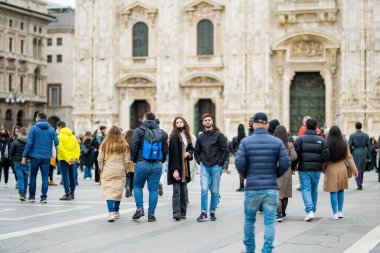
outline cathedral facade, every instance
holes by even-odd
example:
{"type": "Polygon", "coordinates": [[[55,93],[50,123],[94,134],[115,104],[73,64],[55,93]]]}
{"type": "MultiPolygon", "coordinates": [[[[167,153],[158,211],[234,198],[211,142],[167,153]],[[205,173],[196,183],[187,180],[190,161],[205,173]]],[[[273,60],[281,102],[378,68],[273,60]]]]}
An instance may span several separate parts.
{"type": "Polygon", "coordinates": [[[303,116],[309,115],[317,119],[321,128],[337,124],[347,134],[353,132],[355,121],[363,121],[365,130],[377,136],[380,130],[380,0],[169,0],[98,0],[94,1],[76,0],[76,44],[74,104],[73,119],[77,134],[92,129],[98,125],[119,125],[125,130],[138,127],[145,111],[153,111],[158,116],[164,129],[169,130],[175,115],[184,115],[195,134],[201,130],[200,116],[205,113],[211,113],[215,118],[216,125],[229,136],[236,134],[238,123],[246,123],[254,113],[260,111],[266,112],[270,118],[276,118],[294,134],[302,123],[303,116]]]}

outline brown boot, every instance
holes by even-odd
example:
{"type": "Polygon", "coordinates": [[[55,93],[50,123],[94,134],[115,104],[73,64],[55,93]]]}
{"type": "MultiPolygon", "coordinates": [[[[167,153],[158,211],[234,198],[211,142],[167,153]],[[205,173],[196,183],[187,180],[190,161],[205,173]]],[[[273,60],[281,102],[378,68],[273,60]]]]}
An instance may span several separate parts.
{"type": "Polygon", "coordinates": [[[57,186],[57,184],[52,180],[50,181],[49,182],[49,186],[57,186]]]}

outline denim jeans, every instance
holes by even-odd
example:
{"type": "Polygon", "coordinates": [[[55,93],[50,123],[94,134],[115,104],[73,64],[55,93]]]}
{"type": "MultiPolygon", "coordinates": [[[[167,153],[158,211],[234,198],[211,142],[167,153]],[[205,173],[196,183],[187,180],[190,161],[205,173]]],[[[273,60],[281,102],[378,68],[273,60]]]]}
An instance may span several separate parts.
{"type": "Polygon", "coordinates": [[[149,202],[148,215],[154,215],[158,200],[158,191],[159,183],[162,172],[162,164],[157,161],[153,162],[145,161],[140,161],[135,164],[134,171],[134,195],[137,209],[143,208],[143,189],[146,181],[147,182],[149,194],[149,202]]]}
{"type": "Polygon", "coordinates": [[[91,179],[92,177],[92,171],[90,166],[84,165],[84,179],[89,178],[91,179]]]}
{"type": "Polygon", "coordinates": [[[74,169],[74,174],[75,182],[77,185],[78,181],[78,164],[75,162],[73,165],[74,169]]]}
{"type": "Polygon", "coordinates": [[[315,213],[316,212],[316,208],[318,196],[318,186],[321,172],[307,172],[301,171],[300,174],[301,191],[303,200],[305,207],[305,212],[308,213],[312,211],[315,213]]]}
{"type": "Polygon", "coordinates": [[[119,210],[120,205],[120,201],[111,200],[107,200],[107,205],[109,213],[110,212],[118,212],[119,210]]]}
{"type": "Polygon", "coordinates": [[[243,242],[246,247],[246,253],[254,253],[256,248],[255,241],[255,230],[256,214],[261,204],[263,209],[265,230],[264,235],[264,243],[262,253],[267,253],[272,252],[273,248],[273,244],[275,233],[275,220],[277,209],[279,195],[278,190],[269,189],[267,190],[259,190],[247,191],[245,192],[244,209],[245,216],[244,225],[244,238],[243,242]]]}
{"type": "Polygon", "coordinates": [[[344,190],[340,190],[337,192],[330,192],[330,200],[332,209],[334,214],[338,212],[342,212],[343,208],[344,198],[344,190]]]}
{"type": "Polygon", "coordinates": [[[48,186],[48,179],[50,163],[50,159],[38,158],[32,158],[34,157],[30,158],[30,173],[29,192],[29,196],[30,200],[35,198],[36,188],[36,180],[39,168],[41,170],[42,184],[41,193],[41,199],[45,199],[47,198],[48,186]]]}
{"type": "Polygon", "coordinates": [[[202,164],[201,167],[201,212],[207,212],[208,210],[208,192],[210,189],[211,195],[210,208],[210,212],[215,212],[217,205],[219,197],[219,187],[220,179],[222,171],[222,167],[220,166],[215,165],[211,167],[202,164]]]}
{"type": "Polygon", "coordinates": [[[30,163],[28,162],[25,164],[19,163],[21,162],[16,162],[14,163],[14,167],[17,177],[17,182],[19,193],[20,194],[27,194],[28,180],[30,172],[30,163]]]}
{"type": "Polygon", "coordinates": [[[62,176],[63,185],[65,192],[66,195],[73,194],[74,194],[76,185],[75,177],[75,173],[74,164],[73,165],[69,165],[66,161],[61,160],[59,163],[60,163],[61,170],[62,176]]]}

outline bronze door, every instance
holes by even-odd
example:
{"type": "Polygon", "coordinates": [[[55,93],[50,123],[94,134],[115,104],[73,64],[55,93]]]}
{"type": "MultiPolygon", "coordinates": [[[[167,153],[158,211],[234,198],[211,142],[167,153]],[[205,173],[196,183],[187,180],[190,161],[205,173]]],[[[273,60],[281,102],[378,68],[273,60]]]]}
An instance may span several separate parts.
{"type": "Polygon", "coordinates": [[[143,120],[143,117],[145,113],[150,111],[150,107],[148,103],[144,100],[136,100],[132,105],[130,109],[130,129],[134,129],[140,126],[143,120]]]}
{"type": "Polygon", "coordinates": [[[324,81],[321,76],[319,72],[297,72],[292,82],[290,90],[290,131],[292,135],[297,135],[300,127],[303,123],[303,119],[305,116],[309,116],[317,120],[319,128],[323,128],[325,123],[325,90],[324,81]]]}
{"type": "Polygon", "coordinates": [[[203,131],[202,119],[202,115],[206,114],[210,114],[213,118],[214,124],[216,123],[215,114],[215,106],[211,100],[212,99],[201,99],[195,104],[194,113],[194,133],[197,137],[199,132],[203,131]]]}

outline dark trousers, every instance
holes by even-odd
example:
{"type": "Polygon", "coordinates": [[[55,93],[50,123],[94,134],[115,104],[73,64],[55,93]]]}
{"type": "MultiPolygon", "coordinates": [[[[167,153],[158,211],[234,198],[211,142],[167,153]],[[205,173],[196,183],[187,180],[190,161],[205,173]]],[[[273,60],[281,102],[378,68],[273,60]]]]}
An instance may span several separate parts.
{"type": "Polygon", "coordinates": [[[187,206],[186,202],[187,202],[186,194],[187,190],[187,184],[182,182],[180,183],[173,183],[173,193],[172,202],[173,210],[173,214],[177,214],[184,215],[186,216],[187,206]]]}
{"type": "Polygon", "coordinates": [[[2,173],[4,170],[4,175],[5,179],[4,182],[7,183],[8,183],[9,175],[9,169],[10,165],[9,161],[2,161],[4,162],[0,163],[0,180],[1,182],[2,173]]]}
{"type": "Polygon", "coordinates": [[[74,164],[70,165],[66,162],[62,160],[60,162],[61,171],[62,175],[62,179],[65,192],[66,195],[73,194],[74,194],[75,189],[76,185],[75,173],[74,168],[74,164]]]}
{"type": "Polygon", "coordinates": [[[50,181],[53,181],[53,172],[55,167],[51,165],[49,167],[49,177],[50,181]]]}
{"type": "Polygon", "coordinates": [[[362,187],[363,182],[364,178],[364,172],[359,172],[358,177],[355,178],[358,187],[362,187]]]}
{"type": "Polygon", "coordinates": [[[96,162],[98,161],[94,162],[95,168],[95,182],[100,182],[100,172],[98,162],[96,162]]]}

